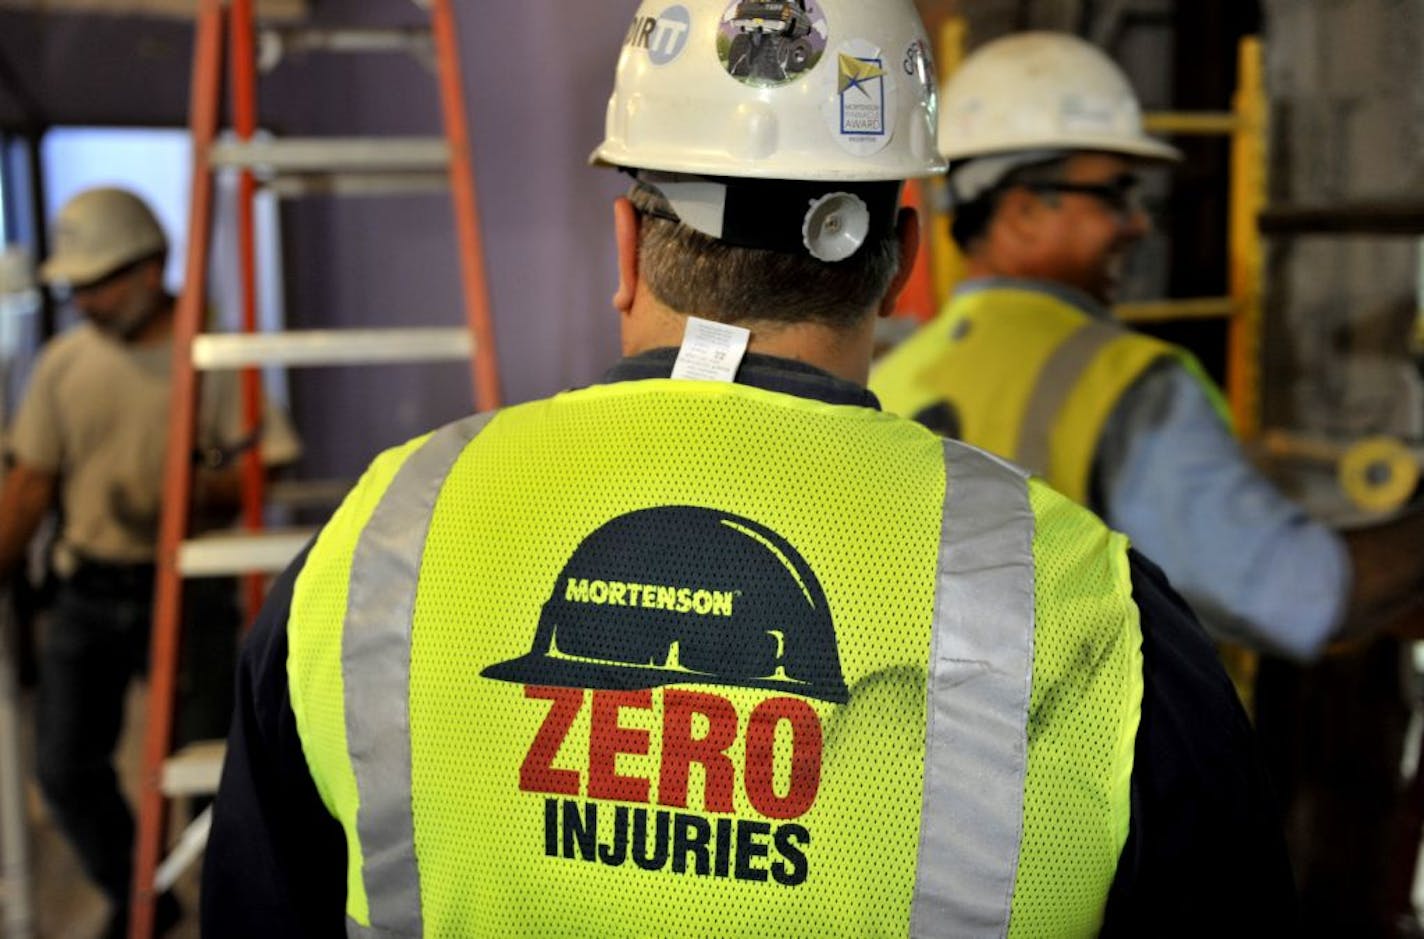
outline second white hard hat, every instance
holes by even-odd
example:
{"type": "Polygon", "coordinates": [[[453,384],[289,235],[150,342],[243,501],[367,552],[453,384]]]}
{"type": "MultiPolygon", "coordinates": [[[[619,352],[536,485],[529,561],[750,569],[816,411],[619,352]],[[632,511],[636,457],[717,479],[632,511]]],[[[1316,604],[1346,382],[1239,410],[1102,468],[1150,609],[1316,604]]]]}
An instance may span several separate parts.
{"type": "Polygon", "coordinates": [[[51,253],[39,271],[45,284],[81,287],[99,280],[127,264],[167,251],[167,239],[155,215],[145,202],[132,192],[120,188],[105,187],[86,190],[73,197],[62,207],[53,224],[51,253]]]}
{"type": "Polygon", "coordinates": [[[1022,151],[1101,151],[1149,160],[1176,161],[1182,156],[1176,148],[1148,136],[1143,130],[1140,104],[1126,76],[1108,56],[1086,41],[1067,33],[1025,32],[992,41],[969,56],[944,85],[940,100],[939,149],[951,161],[1022,151]]]}

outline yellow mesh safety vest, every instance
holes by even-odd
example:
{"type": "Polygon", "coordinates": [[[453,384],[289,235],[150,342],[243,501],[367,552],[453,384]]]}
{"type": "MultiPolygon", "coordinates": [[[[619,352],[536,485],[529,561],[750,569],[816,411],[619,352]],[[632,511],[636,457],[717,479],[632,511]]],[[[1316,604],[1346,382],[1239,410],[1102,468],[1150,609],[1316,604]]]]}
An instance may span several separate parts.
{"type": "Polygon", "coordinates": [[[348,934],[355,936],[645,936],[1090,935],[1097,930],[1129,823],[1129,780],[1141,699],[1141,637],[1123,538],[1051,490],[991,457],[876,410],[811,401],[732,384],[658,379],[598,386],[463,421],[380,456],[316,541],[296,584],[288,626],[290,694],[303,747],[319,793],[348,836],[348,934]]]}
{"type": "Polygon", "coordinates": [[[1092,316],[1066,300],[1045,291],[1012,287],[986,287],[957,293],[941,315],[884,358],[872,372],[870,386],[887,410],[920,420],[932,429],[1001,455],[1030,470],[1079,503],[1087,504],[1094,456],[1106,421],[1123,394],[1151,364],[1165,357],[1177,358],[1202,384],[1219,412],[1229,422],[1224,399],[1191,354],[1185,350],[1092,316]]]}

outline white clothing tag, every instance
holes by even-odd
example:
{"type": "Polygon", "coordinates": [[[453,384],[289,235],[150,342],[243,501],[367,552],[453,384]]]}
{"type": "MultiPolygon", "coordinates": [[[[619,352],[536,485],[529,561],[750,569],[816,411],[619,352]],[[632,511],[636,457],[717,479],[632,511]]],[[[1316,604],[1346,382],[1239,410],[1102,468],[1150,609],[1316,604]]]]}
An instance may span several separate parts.
{"type": "Polygon", "coordinates": [[[751,332],[744,328],[688,316],[683,342],[671,374],[673,379],[682,379],[729,382],[733,381],[746,351],[751,332]]]}

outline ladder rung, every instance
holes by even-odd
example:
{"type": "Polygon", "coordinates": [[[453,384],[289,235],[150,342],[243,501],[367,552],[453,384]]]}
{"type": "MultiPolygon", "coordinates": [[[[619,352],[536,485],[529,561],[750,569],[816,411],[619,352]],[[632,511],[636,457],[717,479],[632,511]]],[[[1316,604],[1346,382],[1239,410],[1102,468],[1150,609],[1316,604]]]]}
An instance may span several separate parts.
{"type": "Polygon", "coordinates": [[[315,51],[341,53],[405,52],[421,56],[434,56],[433,36],[428,28],[420,27],[377,29],[349,28],[325,28],[296,26],[263,30],[260,39],[259,64],[265,70],[271,70],[286,54],[297,54],[315,51]]]}
{"type": "Polygon", "coordinates": [[[353,138],[319,137],[240,141],[230,140],[214,143],[209,155],[212,164],[219,167],[258,168],[279,172],[348,169],[387,171],[444,169],[449,164],[449,148],[445,138],[353,138]]]}
{"type": "Polygon", "coordinates": [[[185,829],[172,853],[158,867],[154,876],[154,890],[160,893],[171,888],[182,874],[187,869],[200,858],[206,846],[210,833],[212,821],[212,807],[208,806],[185,829]]]}
{"type": "Polygon", "coordinates": [[[192,353],[194,367],[203,370],[226,369],[268,365],[307,366],[392,363],[419,361],[469,360],[475,342],[465,327],[411,327],[394,329],[322,330],[257,333],[220,333],[200,335],[193,340],[192,353]]]}
{"type": "Polygon", "coordinates": [[[1235,315],[1236,304],[1232,297],[1205,297],[1128,303],[1115,306],[1113,311],[1116,318],[1123,322],[1142,323],[1192,319],[1230,318],[1235,315]]]}
{"type": "Polygon", "coordinates": [[[217,791],[225,752],[225,740],[208,740],[193,743],[181,748],[164,761],[161,780],[161,789],[167,796],[198,795],[212,794],[217,791]]]}
{"type": "Polygon", "coordinates": [[[225,576],[250,573],[275,573],[283,570],[315,534],[315,529],[283,529],[260,532],[226,532],[203,535],[180,543],[177,555],[177,568],[184,577],[225,576]]]}
{"type": "Polygon", "coordinates": [[[351,479],[334,478],[299,480],[276,479],[266,486],[266,500],[270,505],[293,509],[305,509],[309,508],[330,509],[340,504],[354,484],[351,479]]]}
{"type": "Polygon", "coordinates": [[[374,174],[366,173],[309,173],[280,175],[265,183],[265,189],[282,198],[292,198],[316,195],[378,195],[441,192],[450,188],[448,175],[444,172],[413,172],[374,174]]]}
{"type": "Polygon", "coordinates": [[[1204,136],[1230,135],[1243,127],[1239,117],[1232,112],[1203,112],[1150,112],[1143,115],[1143,129],[1150,133],[1204,136]]]}

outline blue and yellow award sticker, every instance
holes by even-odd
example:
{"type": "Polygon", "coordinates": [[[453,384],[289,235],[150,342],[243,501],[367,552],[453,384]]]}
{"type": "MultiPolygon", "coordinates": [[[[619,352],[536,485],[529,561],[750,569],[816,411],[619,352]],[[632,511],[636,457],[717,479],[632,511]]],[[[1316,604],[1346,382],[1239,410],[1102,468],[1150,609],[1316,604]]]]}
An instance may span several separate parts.
{"type": "Polygon", "coordinates": [[[733,0],[724,13],[718,30],[717,50],[720,61],[733,78],[753,87],[774,87],[786,84],[810,72],[822,58],[827,44],[828,28],[825,15],[815,0],[733,0]]]}
{"type": "Polygon", "coordinates": [[[853,39],[842,44],[835,52],[834,93],[822,108],[833,135],[843,148],[854,155],[870,156],[884,148],[894,134],[898,85],[895,78],[895,70],[901,67],[899,58],[892,62],[874,44],[862,39],[853,39]]]}
{"type": "Polygon", "coordinates": [[[625,46],[645,50],[652,64],[658,66],[669,64],[680,56],[685,48],[691,31],[691,17],[687,8],[680,4],[667,7],[655,16],[637,15],[634,19],[625,38],[625,46]]]}

